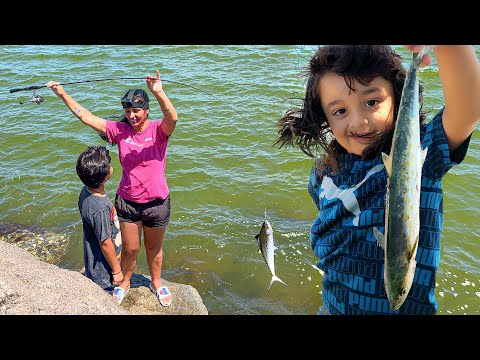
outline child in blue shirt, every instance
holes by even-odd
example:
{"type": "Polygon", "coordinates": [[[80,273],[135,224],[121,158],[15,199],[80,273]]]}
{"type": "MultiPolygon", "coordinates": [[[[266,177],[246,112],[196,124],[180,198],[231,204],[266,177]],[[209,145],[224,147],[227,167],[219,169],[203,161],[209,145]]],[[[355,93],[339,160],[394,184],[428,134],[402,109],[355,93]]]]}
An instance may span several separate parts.
{"type": "MultiPolygon", "coordinates": [[[[389,154],[406,74],[401,58],[390,46],[374,45],[330,45],[319,48],[309,62],[308,80],[302,106],[288,111],[279,121],[278,146],[295,146],[313,158],[321,151],[323,156],[317,158],[311,172],[308,190],[320,213],[312,225],[310,240],[313,251],[319,259],[318,266],[324,273],[322,281],[322,306],[318,314],[435,314],[438,309],[435,293],[435,278],[440,258],[440,241],[443,223],[442,178],[452,167],[462,162],[466,154],[471,135],[480,118],[480,65],[472,45],[436,45],[434,49],[446,104],[427,124],[422,109],[423,87],[420,83],[420,134],[422,149],[429,147],[422,171],[420,207],[420,223],[419,242],[416,258],[417,263],[412,286],[402,306],[394,313],[390,306],[384,288],[384,250],[378,244],[372,228],[384,229],[387,173],[382,160],[382,152],[389,154]]],[[[421,66],[432,64],[431,54],[425,54],[421,66]]],[[[422,45],[404,46],[412,52],[420,52],[422,45]]]]}

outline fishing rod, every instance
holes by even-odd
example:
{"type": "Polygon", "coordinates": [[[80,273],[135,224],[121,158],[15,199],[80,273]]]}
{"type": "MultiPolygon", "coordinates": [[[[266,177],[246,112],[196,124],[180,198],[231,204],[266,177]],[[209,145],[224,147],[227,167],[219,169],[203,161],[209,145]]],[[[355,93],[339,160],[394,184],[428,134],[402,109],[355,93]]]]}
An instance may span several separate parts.
{"type": "MultiPolygon", "coordinates": [[[[229,106],[239,115],[261,136],[262,136],[260,132],[247,120],[233,105],[226,103],[222,100],[216,96],[206,91],[202,90],[198,88],[184,83],[165,79],[161,79],[162,82],[168,82],[180,85],[186,87],[191,88],[206,94],[229,106]]],[[[61,83],[58,85],[67,85],[85,83],[107,81],[130,80],[145,80],[145,77],[121,77],[119,78],[110,78],[89,80],[85,80],[72,82],[61,83]]],[[[9,92],[12,93],[22,91],[37,90],[48,86],[46,85],[42,85],[38,86],[31,86],[22,88],[18,88],[10,89],[9,92]]],[[[39,102],[37,101],[30,101],[40,105],[43,100],[39,102]]]]}

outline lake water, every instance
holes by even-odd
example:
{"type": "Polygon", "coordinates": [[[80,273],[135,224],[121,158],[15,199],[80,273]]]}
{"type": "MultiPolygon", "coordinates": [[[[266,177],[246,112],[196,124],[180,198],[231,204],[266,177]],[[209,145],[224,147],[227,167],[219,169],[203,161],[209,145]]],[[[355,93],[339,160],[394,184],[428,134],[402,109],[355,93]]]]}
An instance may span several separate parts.
{"type": "MultiPolygon", "coordinates": [[[[0,132],[0,221],[40,227],[69,236],[69,247],[57,266],[78,270],[83,266],[82,228],[77,206],[78,194],[82,186],[75,171],[77,155],[89,145],[106,145],[112,153],[114,174],[105,189],[112,200],[121,175],[117,146],[111,147],[91,129],[82,124],[48,88],[36,91],[46,99],[42,105],[29,103],[34,91],[8,93],[10,89],[44,84],[53,79],[62,83],[109,78],[142,78],[160,68],[165,90],[177,109],[180,120],[168,146],[167,179],[171,191],[172,213],[164,244],[163,279],[195,286],[211,314],[315,314],[321,303],[321,275],[315,265],[317,261],[309,245],[309,231],[318,211],[306,191],[312,160],[297,149],[280,149],[272,146],[276,139],[276,122],[303,92],[304,80],[298,76],[317,47],[310,45],[224,45],[133,46],[129,45],[4,45],[0,54],[0,104],[3,114],[0,132]],[[277,274],[289,287],[276,282],[267,293],[271,276],[262,257],[258,252],[255,238],[264,219],[265,210],[273,228],[276,246],[275,266],[277,274]]],[[[464,162],[448,173],[443,181],[445,218],[437,292],[440,314],[478,314],[480,309],[480,224],[480,185],[478,178],[480,159],[480,130],[477,126],[464,162]]],[[[64,86],[73,98],[99,117],[121,115],[120,98],[129,87],[146,87],[144,80],[112,80],[64,86]]],[[[435,62],[419,74],[425,85],[425,109],[436,112],[444,103],[435,62]]],[[[136,272],[149,274],[143,246],[138,259],[136,272]]],[[[152,105],[151,119],[161,118],[160,110],[152,105]]],[[[399,47],[399,52],[409,59],[409,54],[399,47]]],[[[476,53],[480,56],[480,46],[475,46],[476,53]]]]}

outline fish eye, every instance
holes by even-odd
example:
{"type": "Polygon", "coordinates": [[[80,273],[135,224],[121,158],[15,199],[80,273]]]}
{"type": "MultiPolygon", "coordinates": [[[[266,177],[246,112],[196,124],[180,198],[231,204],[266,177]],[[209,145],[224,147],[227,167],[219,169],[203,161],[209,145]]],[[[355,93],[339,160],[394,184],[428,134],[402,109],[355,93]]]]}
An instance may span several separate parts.
{"type": "Polygon", "coordinates": [[[406,288],[402,288],[400,291],[400,295],[403,296],[407,293],[407,289],[406,288]]]}

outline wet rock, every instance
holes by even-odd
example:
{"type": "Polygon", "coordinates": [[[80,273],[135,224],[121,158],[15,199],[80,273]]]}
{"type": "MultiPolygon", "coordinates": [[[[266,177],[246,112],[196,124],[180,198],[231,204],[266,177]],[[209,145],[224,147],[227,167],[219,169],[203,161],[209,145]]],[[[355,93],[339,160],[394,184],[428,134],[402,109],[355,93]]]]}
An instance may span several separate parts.
{"type": "Polygon", "coordinates": [[[66,254],[69,245],[70,239],[66,234],[61,234],[55,233],[36,227],[30,227],[20,224],[16,224],[8,222],[2,222],[0,225],[0,241],[4,241],[15,245],[33,254],[43,261],[52,264],[58,263],[62,257],[66,254]]]}

